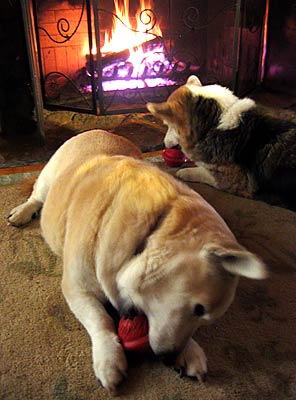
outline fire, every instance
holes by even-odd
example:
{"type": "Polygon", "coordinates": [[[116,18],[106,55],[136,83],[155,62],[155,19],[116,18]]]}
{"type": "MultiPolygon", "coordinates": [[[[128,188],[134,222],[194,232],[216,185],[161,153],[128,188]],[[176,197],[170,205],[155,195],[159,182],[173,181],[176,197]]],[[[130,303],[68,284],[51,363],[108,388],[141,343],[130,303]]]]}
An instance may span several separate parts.
{"type": "Polygon", "coordinates": [[[122,5],[119,4],[119,0],[114,0],[114,13],[119,18],[113,17],[113,24],[111,32],[105,34],[104,46],[100,49],[103,54],[113,52],[119,52],[127,48],[130,50],[130,54],[134,52],[133,48],[139,46],[144,42],[152,39],[156,36],[163,36],[158,22],[150,31],[153,16],[149,12],[153,7],[152,1],[148,0],[140,0],[139,7],[137,13],[136,24],[132,24],[129,14],[129,0],[124,0],[122,5]]]}
{"type": "MultiPolygon", "coordinates": [[[[113,13],[118,17],[113,16],[113,25],[110,31],[105,33],[104,43],[101,49],[101,54],[114,53],[129,49],[131,56],[139,58],[137,47],[149,40],[153,39],[157,36],[162,36],[162,32],[158,21],[154,24],[154,17],[151,12],[153,8],[153,0],[141,0],[136,15],[136,24],[132,23],[129,13],[129,0],[123,0],[123,2],[119,0],[114,0],[114,9],[113,13]]],[[[83,55],[89,54],[88,45],[86,41],[83,48],[83,55]]],[[[97,54],[96,46],[94,45],[91,52],[94,56],[97,54]]]]}
{"type": "MultiPolygon", "coordinates": [[[[154,0],[139,0],[139,6],[135,16],[131,19],[130,12],[130,0],[114,0],[113,21],[113,25],[109,32],[105,32],[104,43],[101,49],[101,53],[105,61],[119,53],[119,60],[115,65],[112,61],[104,67],[102,71],[103,79],[103,89],[107,91],[110,90],[119,90],[160,86],[176,83],[163,76],[172,69],[172,63],[167,59],[162,36],[162,32],[159,23],[153,11],[153,4],[154,0]],[[120,59],[124,52],[123,60],[120,59]]],[[[95,46],[92,50],[93,55],[97,54],[95,46]]],[[[88,49],[84,54],[90,53],[88,49]]]]}

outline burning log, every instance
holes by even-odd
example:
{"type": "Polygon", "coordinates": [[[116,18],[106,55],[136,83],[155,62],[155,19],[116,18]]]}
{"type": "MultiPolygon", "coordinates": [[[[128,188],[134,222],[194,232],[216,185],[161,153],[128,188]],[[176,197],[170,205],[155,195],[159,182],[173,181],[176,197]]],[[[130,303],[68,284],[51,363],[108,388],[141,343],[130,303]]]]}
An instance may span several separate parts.
{"type": "Polygon", "coordinates": [[[126,62],[130,56],[130,51],[127,49],[117,53],[108,53],[102,56],[101,62],[102,64],[102,68],[115,64],[118,64],[122,62],[126,62]]]}
{"type": "MultiPolygon", "coordinates": [[[[108,87],[112,87],[111,82],[116,81],[127,82],[126,87],[130,89],[144,85],[153,85],[151,80],[155,81],[155,86],[167,85],[171,85],[177,82],[182,82],[186,80],[188,76],[198,71],[201,66],[193,65],[187,61],[178,60],[174,57],[167,54],[163,38],[158,36],[155,39],[145,42],[138,46],[134,46],[133,49],[135,52],[140,51],[140,57],[136,56],[134,60],[130,50],[126,49],[116,53],[108,53],[101,56],[101,75],[103,83],[108,83],[108,87]]],[[[94,59],[94,65],[91,65],[90,56],[86,56],[87,60],[86,69],[88,77],[92,75],[91,71],[93,71],[94,75],[98,76],[97,64],[94,59]]],[[[116,88],[118,90],[118,82],[116,88]]]]}
{"type": "MultiPolygon", "coordinates": [[[[125,49],[125,50],[115,53],[108,53],[103,55],[101,60],[102,66],[102,68],[123,62],[125,62],[129,59],[130,55],[130,51],[129,49],[125,49]]],[[[133,49],[135,51],[140,48],[142,49],[144,53],[146,53],[154,50],[158,48],[160,48],[164,49],[164,47],[163,38],[159,37],[157,37],[154,39],[143,43],[139,46],[134,46],[133,49]]],[[[89,57],[87,54],[87,64],[87,68],[89,68],[89,57]]]]}

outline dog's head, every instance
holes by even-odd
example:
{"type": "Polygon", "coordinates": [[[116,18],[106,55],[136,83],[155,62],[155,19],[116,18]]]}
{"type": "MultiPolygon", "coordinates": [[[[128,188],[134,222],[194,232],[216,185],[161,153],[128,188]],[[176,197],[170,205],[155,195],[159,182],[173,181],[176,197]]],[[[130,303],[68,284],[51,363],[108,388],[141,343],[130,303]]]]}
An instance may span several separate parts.
{"type": "Polygon", "coordinates": [[[150,344],[154,352],[159,355],[178,354],[182,351],[188,340],[200,325],[211,322],[224,314],[233,300],[240,275],[255,279],[262,279],[266,277],[266,269],[263,263],[254,255],[239,245],[224,222],[208,205],[200,204],[196,209],[189,204],[187,199],[178,199],[179,205],[171,209],[154,232],[147,239],[146,248],[131,261],[118,278],[118,284],[120,292],[125,300],[145,312],[149,322],[149,336],[150,344]]]}
{"type": "Polygon", "coordinates": [[[187,81],[186,84],[177,89],[171,94],[166,102],[160,103],[148,103],[146,108],[154,115],[159,118],[168,126],[168,130],[164,140],[165,146],[169,148],[180,144],[186,155],[194,160],[195,157],[192,158],[192,151],[199,139],[204,137],[211,130],[224,131],[237,128],[242,114],[255,106],[254,101],[248,98],[240,99],[237,97],[228,89],[219,85],[209,85],[203,86],[196,76],[190,76],[187,81]]]}

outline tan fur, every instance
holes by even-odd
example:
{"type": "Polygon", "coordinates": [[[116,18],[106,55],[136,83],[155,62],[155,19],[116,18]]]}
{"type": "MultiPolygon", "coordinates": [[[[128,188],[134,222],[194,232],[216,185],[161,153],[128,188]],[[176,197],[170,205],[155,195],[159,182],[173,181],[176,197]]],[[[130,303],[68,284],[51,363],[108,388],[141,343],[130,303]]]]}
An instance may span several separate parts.
{"type": "Polygon", "coordinates": [[[71,309],[89,333],[92,343],[93,365],[96,376],[109,391],[113,392],[126,374],[127,364],[123,349],[119,342],[113,323],[102,304],[109,300],[118,311],[134,307],[144,312],[148,317],[150,346],[156,354],[177,353],[175,365],[183,368],[188,375],[200,378],[207,372],[205,353],[191,337],[199,325],[212,321],[223,314],[232,302],[240,275],[261,279],[266,276],[265,266],[252,254],[239,245],[224,221],[204,199],[188,187],[152,165],[139,159],[141,153],[132,144],[119,137],[103,131],[93,131],[79,135],[64,144],[51,159],[38,178],[32,194],[28,201],[12,210],[8,219],[11,224],[18,225],[28,222],[28,216],[43,204],[41,223],[43,236],[54,252],[63,257],[64,269],[62,283],[63,293],[71,309]],[[194,311],[197,304],[205,308],[204,314],[197,316],[194,311]]]}

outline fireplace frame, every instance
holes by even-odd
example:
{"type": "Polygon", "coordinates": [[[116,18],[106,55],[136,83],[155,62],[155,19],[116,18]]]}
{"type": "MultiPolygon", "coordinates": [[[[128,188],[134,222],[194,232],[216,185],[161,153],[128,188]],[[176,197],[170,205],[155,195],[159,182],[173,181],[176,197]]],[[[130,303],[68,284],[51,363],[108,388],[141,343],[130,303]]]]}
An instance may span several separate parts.
{"type": "MultiPolygon", "coordinates": [[[[56,104],[49,101],[46,91],[46,77],[43,71],[42,56],[42,48],[39,33],[42,28],[38,24],[36,0],[25,0],[22,4],[28,48],[35,99],[37,107],[37,118],[41,113],[43,106],[48,109],[55,110],[68,110],[77,112],[90,113],[98,115],[104,115],[119,114],[135,112],[142,112],[146,110],[145,103],[137,105],[129,104],[125,107],[118,107],[114,109],[109,109],[105,102],[104,95],[102,73],[102,56],[100,50],[100,29],[98,12],[100,0],[81,0],[85,7],[87,16],[89,59],[92,73],[90,77],[91,85],[91,93],[90,100],[87,107],[75,106],[68,104],[56,104]],[[95,42],[98,52],[95,58],[91,50],[95,42]],[[98,21],[94,25],[93,21],[98,21]],[[97,75],[94,71],[98,71],[97,75]]],[[[243,19],[243,8],[247,6],[248,0],[232,0],[231,4],[234,8],[233,42],[229,44],[232,46],[232,71],[231,76],[227,85],[235,92],[239,94],[240,90],[240,75],[242,75],[240,65],[242,63],[243,19]]],[[[162,88],[154,88],[156,93],[160,92],[160,97],[155,96],[154,101],[162,101],[162,97],[167,97],[169,93],[179,85],[174,86],[169,86],[162,88]]],[[[256,78],[256,84],[260,78],[260,74],[262,67],[262,55],[264,53],[261,42],[258,46],[258,78],[256,78]]],[[[172,30],[172,14],[171,10],[173,6],[174,0],[167,0],[169,6],[168,15],[169,30],[172,30]]],[[[261,41],[264,35],[264,30],[262,27],[261,41]]],[[[59,73],[59,71],[53,71],[52,73],[59,73]]],[[[264,0],[260,1],[264,4],[264,0]]],[[[67,39],[67,32],[65,36],[67,39]]]]}

